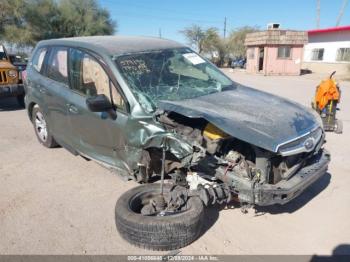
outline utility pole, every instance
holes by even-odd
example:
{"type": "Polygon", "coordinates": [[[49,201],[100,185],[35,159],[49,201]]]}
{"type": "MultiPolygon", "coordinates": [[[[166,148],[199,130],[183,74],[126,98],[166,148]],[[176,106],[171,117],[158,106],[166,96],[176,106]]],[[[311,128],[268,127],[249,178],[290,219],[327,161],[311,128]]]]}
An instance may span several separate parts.
{"type": "Polygon", "coordinates": [[[224,40],[226,37],[226,29],[227,19],[225,16],[224,23],[224,40]]]}
{"type": "Polygon", "coordinates": [[[338,16],[337,19],[336,23],[336,27],[339,26],[340,23],[345,9],[346,9],[348,2],[348,0],[343,0],[343,3],[338,16]]]}
{"type": "Polygon", "coordinates": [[[159,38],[162,38],[162,35],[161,28],[159,28],[159,38]]]}
{"type": "Polygon", "coordinates": [[[316,28],[319,28],[320,26],[320,9],[321,7],[320,8],[321,3],[320,5],[320,0],[317,0],[317,7],[316,22],[316,28]]]}

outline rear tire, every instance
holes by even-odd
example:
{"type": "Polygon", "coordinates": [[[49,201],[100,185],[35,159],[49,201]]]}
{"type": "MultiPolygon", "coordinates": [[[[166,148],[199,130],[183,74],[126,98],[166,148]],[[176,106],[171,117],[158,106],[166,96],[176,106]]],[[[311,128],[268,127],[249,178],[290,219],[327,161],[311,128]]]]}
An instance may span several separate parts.
{"type": "Polygon", "coordinates": [[[48,148],[53,148],[58,146],[58,145],[51,133],[46,121],[44,117],[44,115],[40,108],[38,106],[34,106],[32,113],[32,120],[36,136],[41,144],[48,148]]]}
{"type": "MultiPolygon", "coordinates": [[[[116,225],[117,229],[123,238],[132,244],[142,248],[154,250],[174,250],[185,246],[197,239],[201,230],[204,209],[202,201],[197,197],[192,197],[188,199],[186,210],[172,215],[162,216],[149,216],[140,214],[135,208],[140,203],[140,199],[143,194],[160,193],[160,184],[147,184],[132,189],[123,194],[118,200],[116,204],[115,213],[116,225]]],[[[171,186],[164,184],[164,193],[169,192],[171,186]]]]}

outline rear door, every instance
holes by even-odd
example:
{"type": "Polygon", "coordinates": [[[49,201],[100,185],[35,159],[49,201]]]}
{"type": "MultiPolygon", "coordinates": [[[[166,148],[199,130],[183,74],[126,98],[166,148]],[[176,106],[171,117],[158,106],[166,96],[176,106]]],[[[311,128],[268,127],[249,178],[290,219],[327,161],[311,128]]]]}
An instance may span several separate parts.
{"type": "Polygon", "coordinates": [[[70,136],[75,148],[81,153],[87,156],[111,165],[122,167],[122,164],[118,155],[118,151],[125,146],[125,138],[122,131],[126,124],[128,116],[125,110],[125,104],[123,99],[102,64],[100,59],[93,54],[71,47],[69,57],[70,79],[72,94],[67,98],[70,130],[70,136]],[[105,112],[101,113],[92,112],[87,108],[86,99],[97,94],[103,94],[107,96],[115,106],[117,113],[117,119],[113,120],[105,112]]]}
{"type": "Polygon", "coordinates": [[[26,81],[26,95],[31,96],[35,103],[39,104],[44,113],[47,119],[48,110],[47,112],[47,95],[42,92],[42,87],[49,85],[49,81],[45,75],[45,62],[48,56],[48,47],[42,47],[37,50],[34,54],[32,59],[29,64],[27,76],[26,81]]]}
{"type": "Polygon", "coordinates": [[[69,129],[66,100],[70,95],[70,91],[68,83],[68,48],[64,47],[53,47],[50,51],[46,67],[45,74],[47,77],[44,84],[40,84],[39,90],[44,97],[45,95],[45,100],[47,107],[49,125],[54,136],[58,143],[63,143],[66,145],[71,145],[69,138],[68,139],[69,129]]]}

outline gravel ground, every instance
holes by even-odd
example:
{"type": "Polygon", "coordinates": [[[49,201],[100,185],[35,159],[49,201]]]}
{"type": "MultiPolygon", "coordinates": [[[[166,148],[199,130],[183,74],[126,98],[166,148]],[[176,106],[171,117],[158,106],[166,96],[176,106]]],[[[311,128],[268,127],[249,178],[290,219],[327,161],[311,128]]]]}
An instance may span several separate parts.
{"type": "MultiPolygon", "coordinates": [[[[17,107],[15,99],[2,99],[0,105],[0,254],[164,254],[140,249],[125,242],[117,233],[114,220],[114,210],[115,202],[122,193],[137,185],[131,181],[126,182],[119,176],[111,173],[97,164],[72,155],[62,148],[46,149],[37,142],[32,126],[28,119],[25,111],[17,107]]],[[[339,116],[344,122],[344,134],[338,135],[328,132],[326,146],[333,155],[328,174],[318,181],[303,194],[292,202],[284,206],[276,206],[266,209],[264,214],[255,214],[253,210],[246,214],[242,214],[239,208],[231,209],[209,208],[206,213],[205,228],[200,238],[189,246],[182,249],[182,254],[315,254],[350,253],[350,164],[347,158],[350,154],[350,137],[348,133],[350,129],[350,82],[342,82],[342,101],[339,116]]],[[[297,77],[269,77],[250,75],[238,70],[223,70],[237,82],[289,98],[309,106],[316,86],[320,80],[320,76],[308,75],[297,77]]]]}

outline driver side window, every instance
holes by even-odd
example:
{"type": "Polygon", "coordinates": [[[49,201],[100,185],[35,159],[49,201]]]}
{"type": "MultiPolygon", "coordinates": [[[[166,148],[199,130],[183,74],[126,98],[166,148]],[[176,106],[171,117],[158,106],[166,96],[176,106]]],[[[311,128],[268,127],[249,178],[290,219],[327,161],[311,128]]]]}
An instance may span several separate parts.
{"type": "Polygon", "coordinates": [[[72,89],[80,93],[85,96],[93,96],[103,94],[110,99],[113,104],[118,108],[123,109],[124,107],[124,102],[121,96],[116,88],[110,80],[108,75],[100,64],[95,58],[90,55],[79,50],[72,50],[70,55],[72,82],[73,82],[72,89]]]}

